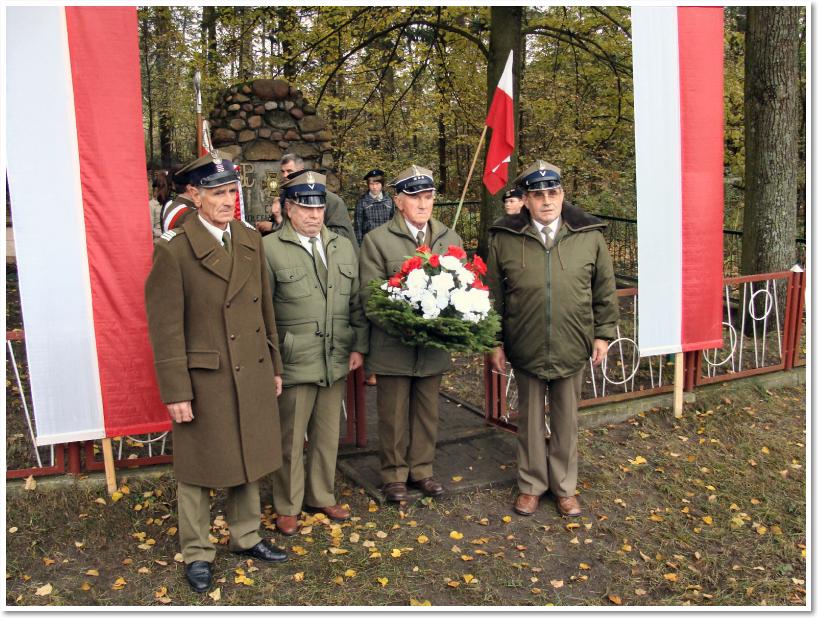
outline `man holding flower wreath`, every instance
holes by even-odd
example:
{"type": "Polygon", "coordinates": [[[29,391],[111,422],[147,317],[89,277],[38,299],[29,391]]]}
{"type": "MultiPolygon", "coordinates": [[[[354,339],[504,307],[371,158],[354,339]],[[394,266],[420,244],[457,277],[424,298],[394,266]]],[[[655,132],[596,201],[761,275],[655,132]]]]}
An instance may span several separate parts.
{"type": "MultiPolygon", "coordinates": [[[[388,333],[374,313],[366,312],[370,325],[370,343],[366,367],[378,376],[377,395],[379,450],[383,491],[388,502],[409,501],[407,483],[429,496],[441,495],[445,488],[432,477],[437,435],[439,390],[442,374],[451,368],[450,352],[425,345],[411,346],[404,344],[400,338],[388,333]]],[[[416,254],[418,248],[425,247],[425,251],[444,255],[449,252],[465,257],[461,239],[452,229],[432,217],[435,186],[431,170],[413,165],[400,173],[390,185],[394,188],[396,210],[392,219],[364,236],[360,256],[360,278],[362,306],[367,309],[371,290],[368,285],[375,280],[384,282],[403,270],[404,263],[407,273],[412,267],[407,262],[423,262],[416,254]]]]}

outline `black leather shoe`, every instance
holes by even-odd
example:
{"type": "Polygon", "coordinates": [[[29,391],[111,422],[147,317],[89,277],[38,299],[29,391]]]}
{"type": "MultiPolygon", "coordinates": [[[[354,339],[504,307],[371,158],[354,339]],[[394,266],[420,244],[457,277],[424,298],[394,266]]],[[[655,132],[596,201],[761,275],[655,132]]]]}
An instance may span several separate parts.
{"type": "Polygon", "coordinates": [[[211,585],[213,573],[211,563],[204,561],[195,561],[185,565],[185,575],[192,590],[199,593],[205,592],[211,585]]]}
{"type": "Polygon", "coordinates": [[[288,557],[287,552],[283,549],[274,545],[270,544],[262,540],[254,546],[245,550],[235,552],[236,554],[244,556],[253,557],[268,562],[282,562],[286,561],[288,557]]]}

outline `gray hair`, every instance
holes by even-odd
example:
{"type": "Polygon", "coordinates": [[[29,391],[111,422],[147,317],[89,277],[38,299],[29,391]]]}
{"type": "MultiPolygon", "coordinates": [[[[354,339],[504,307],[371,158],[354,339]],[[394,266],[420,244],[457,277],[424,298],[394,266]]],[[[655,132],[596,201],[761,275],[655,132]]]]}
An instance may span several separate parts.
{"type": "Polygon", "coordinates": [[[299,156],[293,153],[288,153],[283,155],[280,161],[280,165],[282,166],[289,163],[294,163],[296,167],[304,168],[305,164],[304,160],[299,156]]]}

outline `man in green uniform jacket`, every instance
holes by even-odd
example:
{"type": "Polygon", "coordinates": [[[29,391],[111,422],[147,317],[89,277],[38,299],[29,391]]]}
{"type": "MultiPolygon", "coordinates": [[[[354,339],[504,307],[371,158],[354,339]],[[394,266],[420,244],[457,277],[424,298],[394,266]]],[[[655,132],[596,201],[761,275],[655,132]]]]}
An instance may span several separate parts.
{"type": "MultiPolygon", "coordinates": [[[[443,493],[444,487],[432,477],[437,434],[439,390],[442,374],[452,366],[449,352],[430,347],[410,347],[387,333],[369,317],[371,325],[369,352],[365,367],[377,375],[377,400],[381,471],[383,490],[387,500],[397,502],[408,501],[407,482],[427,495],[436,496],[443,493]]],[[[462,240],[453,230],[431,216],[434,198],[434,183],[431,171],[414,165],[403,171],[392,184],[396,192],[394,218],[364,236],[360,256],[360,283],[363,308],[367,308],[370,281],[377,280],[384,281],[397,272],[406,258],[414,255],[416,248],[426,244],[434,253],[443,254],[452,245],[462,247],[462,240]]]]}
{"type": "Polygon", "coordinates": [[[273,475],[273,493],[277,527],[283,534],[292,535],[298,531],[298,520],[304,501],[310,509],[324,513],[333,520],[347,520],[350,516],[350,511],[335,502],[334,481],[338,445],[341,407],[348,372],[361,367],[368,345],[368,327],[358,299],[359,285],[357,255],[349,240],[331,231],[323,225],[326,192],[324,175],[305,170],[284,184],[287,217],[282,228],[263,240],[267,270],[272,292],[283,365],[283,391],[279,399],[282,434],[283,466],[273,475]],[[308,433],[307,468],[303,468],[303,449],[306,432],[308,433]]]}
{"type": "Polygon", "coordinates": [[[174,425],[174,470],[178,485],[179,535],[187,580],[196,592],[206,591],[211,583],[215,545],[209,541],[211,488],[228,488],[227,514],[232,552],[266,561],[285,561],[287,553],[259,537],[260,507],[258,480],[280,467],[280,425],[276,398],[281,389],[281,362],[277,347],[278,338],[260,236],[251,226],[233,219],[238,180],[232,163],[214,152],[199,159],[191,169],[200,210],[180,228],[164,233],[155,245],[153,265],[145,286],[149,333],[153,349],[160,394],[174,425]]]}
{"type": "Polygon", "coordinates": [[[564,200],[560,171],[556,166],[540,160],[525,170],[515,182],[525,190],[525,206],[518,215],[506,215],[491,226],[487,281],[496,310],[502,318],[503,348],[497,348],[492,355],[492,363],[497,371],[504,372],[505,356],[511,362],[517,382],[519,406],[517,463],[519,493],[514,508],[519,514],[530,515],[535,512],[541,495],[550,489],[563,516],[579,516],[581,511],[575,492],[577,481],[577,404],[581,388],[582,373],[590,358],[594,365],[600,364],[607,352],[608,342],[615,337],[618,309],[612,261],[602,231],[606,224],[564,200]],[[546,453],[544,409],[546,387],[549,395],[550,437],[546,453]]]}

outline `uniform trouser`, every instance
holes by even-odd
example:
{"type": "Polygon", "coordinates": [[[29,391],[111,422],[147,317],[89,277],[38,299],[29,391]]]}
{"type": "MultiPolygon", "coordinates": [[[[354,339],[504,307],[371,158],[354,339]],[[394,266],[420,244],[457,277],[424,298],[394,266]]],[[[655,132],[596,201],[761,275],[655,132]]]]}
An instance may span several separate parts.
{"type": "Polygon", "coordinates": [[[577,485],[578,451],[577,405],[581,391],[582,371],[570,377],[545,381],[516,368],[514,372],[517,384],[519,413],[517,452],[518,484],[521,493],[539,496],[549,490],[556,496],[573,496],[577,485]],[[546,448],[544,407],[546,387],[548,391],[549,417],[551,434],[546,448]]]}
{"type": "Polygon", "coordinates": [[[426,377],[417,377],[378,375],[377,391],[378,433],[380,444],[381,477],[384,484],[395,482],[405,482],[409,479],[416,481],[433,476],[433,464],[436,446],[438,418],[439,390],[442,374],[426,377]]]}
{"type": "Polygon", "coordinates": [[[305,384],[284,388],[278,400],[281,426],[283,464],[272,476],[274,508],[279,515],[299,515],[303,504],[319,508],[335,505],[334,482],[339,437],[341,407],[345,392],[345,379],[341,379],[327,387],[305,384]],[[307,464],[303,466],[303,451],[306,432],[308,433],[307,464]]]}
{"type": "MultiPolygon", "coordinates": [[[[216,552],[216,546],[209,541],[210,525],[210,488],[178,482],[177,486],[179,525],[179,535],[182,553],[185,563],[200,561],[213,562],[216,552]]],[[[261,515],[260,506],[259,483],[255,481],[250,483],[228,488],[226,515],[230,534],[229,549],[233,551],[245,550],[254,546],[262,540],[258,532],[261,515]]]]}

